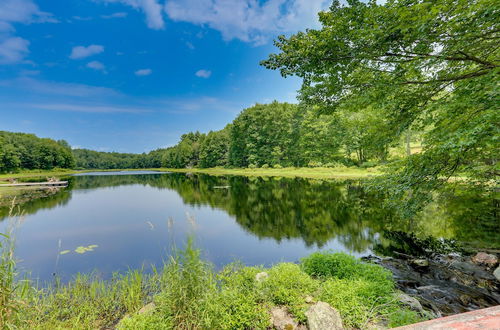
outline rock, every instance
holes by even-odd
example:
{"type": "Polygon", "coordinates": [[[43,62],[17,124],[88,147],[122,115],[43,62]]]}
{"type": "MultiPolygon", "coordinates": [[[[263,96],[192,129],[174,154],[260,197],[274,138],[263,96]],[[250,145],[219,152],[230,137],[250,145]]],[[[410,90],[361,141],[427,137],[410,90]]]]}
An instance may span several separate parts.
{"type": "Polygon", "coordinates": [[[500,266],[498,267],[497,267],[495,271],[494,270],[493,274],[498,281],[500,281],[500,266]]]}
{"type": "Polygon", "coordinates": [[[310,330],[337,330],[344,329],[341,317],[338,311],[325,302],[317,302],[308,309],[305,314],[307,315],[308,326],[310,330]]]}
{"type": "Polygon", "coordinates": [[[425,259],[415,259],[411,261],[413,265],[420,267],[428,267],[429,265],[429,261],[425,259]]]}
{"type": "Polygon", "coordinates": [[[311,296],[306,296],[304,300],[305,300],[306,303],[310,304],[314,303],[314,298],[311,296]]]}
{"type": "Polygon", "coordinates": [[[137,313],[140,314],[148,314],[153,312],[156,308],[156,306],[154,302],[152,302],[142,307],[137,313]]]}
{"type": "Polygon", "coordinates": [[[402,292],[401,292],[396,295],[396,296],[399,301],[403,304],[409,307],[414,311],[423,312],[424,310],[420,302],[415,298],[409,295],[402,292]]]}
{"type": "Polygon", "coordinates": [[[471,259],[473,263],[481,265],[485,265],[489,267],[493,267],[497,265],[498,261],[498,259],[495,255],[484,253],[486,252],[479,252],[471,259]]]}
{"type": "Polygon", "coordinates": [[[267,272],[261,272],[256,274],[255,279],[258,282],[262,282],[268,278],[269,276],[267,272]]]}
{"type": "Polygon", "coordinates": [[[271,322],[274,328],[280,330],[293,330],[298,329],[298,324],[292,317],[284,307],[273,307],[271,310],[271,322]]]}

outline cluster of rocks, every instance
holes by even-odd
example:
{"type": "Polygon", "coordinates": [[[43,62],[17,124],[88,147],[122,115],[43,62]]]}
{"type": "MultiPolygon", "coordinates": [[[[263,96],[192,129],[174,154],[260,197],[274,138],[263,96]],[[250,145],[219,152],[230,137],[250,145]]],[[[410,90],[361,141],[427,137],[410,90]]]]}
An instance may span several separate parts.
{"type": "Polygon", "coordinates": [[[413,306],[415,310],[424,309],[437,317],[451,315],[493,306],[500,305],[500,272],[499,261],[497,255],[480,252],[471,257],[465,256],[455,253],[444,255],[435,255],[431,258],[423,259],[401,254],[396,258],[383,258],[373,256],[366,258],[388,269],[393,273],[398,288],[405,293],[399,299],[404,303],[413,306]]]}
{"type": "Polygon", "coordinates": [[[342,319],[338,311],[325,302],[319,301],[315,303],[311,303],[311,305],[306,312],[307,322],[307,326],[298,323],[287,310],[285,307],[273,307],[270,312],[271,316],[271,323],[275,329],[282,330],[340,330],[344,329],[342,319]]]}

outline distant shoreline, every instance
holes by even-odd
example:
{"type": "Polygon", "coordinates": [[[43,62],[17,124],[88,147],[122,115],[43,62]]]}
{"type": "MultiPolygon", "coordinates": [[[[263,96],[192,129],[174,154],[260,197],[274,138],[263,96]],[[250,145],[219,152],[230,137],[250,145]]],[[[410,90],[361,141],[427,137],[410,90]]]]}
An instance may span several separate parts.
{"type": "Polygon", "coordinates": [[[230,175],[253,176],[268,176],[291,177],[299,177],[316,179],[357,178],[365,178],[382,174],[379,168],[370,168],[366,169],[349,167],[343,168],[283,168],[279,169],[273,168],[257,168],[253,169],[247,168],[185,168],[181,169],[163,168],[133,169],[95,169],[81,170],[59,169],[43,171],[28,170],[10,174],[0,174],[0,182],[8,182],[9,179],[17,179],[48,176],[47,177],[68,175],[92,172],[140,171],[152,171],[165,172],[188,173],[200,173],[214,175],[230,175]]]}

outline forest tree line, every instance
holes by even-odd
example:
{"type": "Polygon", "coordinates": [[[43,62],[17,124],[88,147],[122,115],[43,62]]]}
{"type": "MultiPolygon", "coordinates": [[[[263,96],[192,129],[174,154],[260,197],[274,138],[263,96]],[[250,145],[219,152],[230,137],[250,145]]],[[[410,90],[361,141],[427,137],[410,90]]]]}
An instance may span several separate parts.
{"type": "Polygon", "coordinates": [[[67,142],[39,138],[31,134],[2,132],[0,136],[0,172],[6,172],[27,169],[43,169],[64,168],[87,169],[179,168],[242,167],[333,167],[341,165],[370,165],[386,161],[389,155],[389,147],[400,145],[399,134],[391,131],[386,122],[370,110],[342,112],[328,115],[320,114],[314,109],[295,104],[273,102],[269,104],[257,104],[241,112],[234,121],[221,130],[207,133],[193,132],[182,135],[179,142],[174,146],[141,154],[110,152],[102,152],[86,149],[72,149],[67,142]]]}
{"type": "Polygon", "coordinates": [[[65,168],[73,168],[75,165],[75,160],[70,146],[66,141],[62,140],[57,141],[47,138],[39,138],[33,134],[17,133],[8,132],[4,131],[0,131],[0,173],[16,171],[20,169],[42,169],[65,168]]]}
{"type": "Polygon", "coordinates": [[[392,130],[388,122],[369,109],[360,111],[348,111],[327,115],[318,113],[315,108],[294,104],[275,102],[268,104],[257,104],[241,112],[233,122],[220,131],[212,131],[207,134],[196,132],[182,135],[178,144],[165,150],[162,159],[162,166],[169,168],[199,167],[203,168],[218,167],[334,167],[340,165],[358,165],[379,163],[387,160],[389,156],[389,147],[400,146],[400,134],[392,130]]]}

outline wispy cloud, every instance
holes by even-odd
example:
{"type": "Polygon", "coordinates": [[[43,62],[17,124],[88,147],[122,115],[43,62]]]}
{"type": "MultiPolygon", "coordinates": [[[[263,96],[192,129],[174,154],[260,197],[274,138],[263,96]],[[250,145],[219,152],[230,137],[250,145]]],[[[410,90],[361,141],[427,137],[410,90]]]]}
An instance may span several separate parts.
{"type": "Polygon", "coordinates": [[[86,47],[84,46],[79,46],[73,47],[72,51],[69,57],[72,59],[80,59],[84,58],[104,52],[104,47],[100,45],[90,45],[86,47]]]}
{"type": "Polygon", "coordinates": [[[108,15],[101,15],[101,18],[106,19],[120,18],[124,18],[128,16],[129,15],[125,12],[118,12],[108,15]]]}
{"type": "Polygon", "coordinates": [[[192,114],[201,111],[219,111],[233,113],[239,112],[242,109],[237,105],[231,102],[214,97],[205,96],[203,97],[187,97],[181,98],[160,100],[155,102],[153,102],[158,109],[162,109],[168,113],[175,114],[192,114]]]}
{"type": "Polygon", "coordinates": [[[104,64],[98,61],[92,61],[86,64],[87,67],[98,71],[106,72],[106,68],[104,64]]]}
{"type": "Polygon", "coordinates": [[[98,96],[105,97],[120,96],[119,92],[111,88],[94,86],[82,84],[49,81],[36,79],[28,77],[21,77],[14,79],[0,81],[0,86],[30,91],[30,93],[35,93],[43,95],[55,95],[77,97],[94,97],[98,96]]]}
{"type": "Polygon", "coordinates": [[[17,63],[22,61],[29,52],[29,41],[19,37],[8,37],[3,40],[0,40],[0,64],[12,64],[17,63]]]}
{"type": "Polygon", "coordinates": [[[29,41],[20,37],[14,35],[15,29],[13,24],[17,23],[26,24],[48,22],[58,22],[50,13],[42,12],[32,0],[0,0],[0,64],[13,64],[22,62],[29,53],[29,41]]]}
{"type": "Polygon", "coordinates": [[[200,70],[199,70],[194,74],[198,77],[208,79],[212,74],[212,72],[208,70],[202,69],[200,70]]]}
{"type": "Polygon", "coordinates": [[[147,76],[152,74],[152,70],[150,69],[142,69],[135,71],[135,75],[138,76],[147,76]]]}
{"type": "Polygon", "coordinates": [[[143,108],[136,108],[123,106],[110,105],[88,104],[61,103],[50,103],[42,104],[24,104],[23,106],[28,108],[44,110],[58,111],[73,112],[96,113],[125,113],[136,114],[147,113],[152,112],[152,110],[143,108]]]}
{"type": "Polygon", "coordinates": [[[145,14],[147,26],[152,29],[159,30],[164,29],[165,23],[163,17],[163,8],[161,4],[156,0],[100,0],[101,2],[112,3],[121,3],[132,7],[137,10],[141,11],[145,14]]]}
{"type": "Polygon", "coordinates": [[[332,0],[269,0],[265,1],[247,0],[168,0],[165,4],[165,11],[170,19],[177,21],[182,21],[200,25],[206,25],[213,29],[220,31],[225,40],[237,39],[257,45],[266,43],[272,35],[279,33],[294,32],[308,27],[312,28],[318,25],[317,13],[327,8],[332,0]]]}

